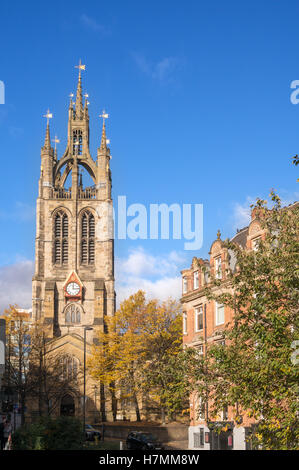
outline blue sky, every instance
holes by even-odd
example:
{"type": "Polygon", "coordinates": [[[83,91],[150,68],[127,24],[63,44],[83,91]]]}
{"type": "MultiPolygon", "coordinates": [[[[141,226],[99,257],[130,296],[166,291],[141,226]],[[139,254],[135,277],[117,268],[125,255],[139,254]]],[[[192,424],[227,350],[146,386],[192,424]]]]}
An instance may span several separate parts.
{"type": "Polygon", "coordinates": [[[140,285],[156,295],[167,292],[179,296],[179,270],[190,265],[193,256],[206,257],[219,227],[224,238],[230,236],[247,223],[247,207],[257,196],[266,197],[272,187],[278,191],[287,204],[299,198],[295,167],[291,163],[291,157],[299,151],[299,107],[290,103],[291,82],[299,78],[298,18],[299,5],[298,1],[213,1],[188,0],[184,2],[173,0],[59,2],[55,0],[50,3],[13,1],[2,3],[0,21],[0,80],[5,83],[5,104],[0,105],[1,173],[0,198],[0,287],[7,293],[2,302],[30,303],[30,287],[35,235],[35,204],[40,167],[40,148],[44,139],[45,121],[42,116],[49,107],[54,116],[51,122],[51,135],[57,134],[61,141],[58,148],[60,157],[66,145],[68,95],[76,89],[77,71],[74,67],[81,58],[86,67],[83,77],[83,87],[90,97],[91,135],[91,150],[94,156],[100,140],[101,123],[98,116],[104,107],[108,112],[107,133],[111,141],[113,189],[114,201],[120,195],[126,195],[128,204],[137,202],[147,206],[151,203],[202,203],[204,207],[204,244],[200,251],[184,251],[184,240],[130,240],[116,241],[117,287],[121,298],[140,285]]]}

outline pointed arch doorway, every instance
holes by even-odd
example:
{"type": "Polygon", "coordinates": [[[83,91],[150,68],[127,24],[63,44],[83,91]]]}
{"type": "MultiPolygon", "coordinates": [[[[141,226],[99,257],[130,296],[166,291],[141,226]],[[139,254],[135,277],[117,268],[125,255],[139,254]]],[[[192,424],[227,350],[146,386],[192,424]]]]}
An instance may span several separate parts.
{"type": "Polygon", "coordinates": [[[63,416],[75,416],[75,403],[74,398],[69,394],[67,394],[62,397],[60,407],[60,415],[63,416]]]}

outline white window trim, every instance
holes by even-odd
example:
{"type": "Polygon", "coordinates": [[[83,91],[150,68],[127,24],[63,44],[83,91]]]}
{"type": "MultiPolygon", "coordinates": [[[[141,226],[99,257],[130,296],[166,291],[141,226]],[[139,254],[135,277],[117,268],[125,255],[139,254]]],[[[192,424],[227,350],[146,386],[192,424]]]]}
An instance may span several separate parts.
{"type": "Polygon", "coordinates": [[[224,308],[225,308],[223,304],[219,304],[217,301],[215,304],[215,324],[216,326],[221,325],[225,323],[225,312],[224,308]],[[223,307],[223,321],[219,322],[218,319],[218,309],[219,307],[223,307]]]}
{"type": "Polygon", "coordinates": [[[195,332],[199,332],[203,330],[203,326],[201,329],[198,329],[198,315],[201,313],[203,320],[203,307],[201,306],[197,306],[199,307],[195,307],[194,313],[195,329],[194,327],[195,332]]]}
{"type": "Polygon", "coordinates": [[[253,238],[251,244],[252,242],[252,249],[253,251],[257,251],[258,250],[258,246],[261,240],[261,236],[256,236],[258,237],[253,238]]]}
{"type": "Polygon", "coordinates": [[[183,333],[185,336],[188,332],[187,325],[187,314],[185,311],[183,314],[183,333]]]}
{"type": "Polygon", "coordinates": [[[222,279],[222,261],[221,256],[217,256],[214,260],[215,264],[215,275],[216,279],[222,279]]]}
{"type": "Polygon", "coordinates": [[[188,282],[187,277],[183,277],[183,284],[182,288],[183,294],[187,293],[188,291],[188,282]]]}
{"type": "Polygon", "coordinates": [[[197,271],[196,270],[193,274],[193,285],[194,289],[198,289],[199,287],[199,272],[197,271]]]}

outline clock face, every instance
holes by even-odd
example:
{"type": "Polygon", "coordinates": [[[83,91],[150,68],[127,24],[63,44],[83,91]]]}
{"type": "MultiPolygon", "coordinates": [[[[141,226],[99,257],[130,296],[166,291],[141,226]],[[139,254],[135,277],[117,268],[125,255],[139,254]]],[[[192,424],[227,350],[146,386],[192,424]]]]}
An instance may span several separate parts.
{"type": "Polygon", "coordinates": [[[67,285],[66,289],[67,293],[72,296],[77,296],[79,294],[80,290],[80,286],[75,282],[71,282],[67,285]]]}

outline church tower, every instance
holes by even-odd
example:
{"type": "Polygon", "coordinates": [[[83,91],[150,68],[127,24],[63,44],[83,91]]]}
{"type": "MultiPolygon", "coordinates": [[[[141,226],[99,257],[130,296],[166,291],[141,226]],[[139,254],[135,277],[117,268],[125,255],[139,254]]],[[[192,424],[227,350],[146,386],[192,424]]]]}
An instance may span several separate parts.
{"type": "Polygon", "coordinates": [[[54,149],[51,143],[49,120],[52,116],[49,111],[46,115],[47,124],[44,144],[41,149],[41,170],[39,182],[36,215],[35,270],[33,281],[33,319],[41,321],[44,327],[47,340],[65,348],[82,362],[83,340],[85,335],[88,347],[97,341],[97,332],[104,329],[105,315],[113,316],[115,309],[114,274],[114,251],[111,190],[110,151],[106,137],[105,120],[108,116],[104,110],[102,132],[96,159],[92,158],[89,147],[90,139],[89,126],[88,95],[82,95],[82,81],[81,72],[86,69],[80,62],[76,96],[71,95],[68,111],[67,144],[63,155],[59,159],[56,148],[57,138],[54,139],[54,149]],[[83,185],[86,178],[91,182],[88,186],[83,185]]]}

